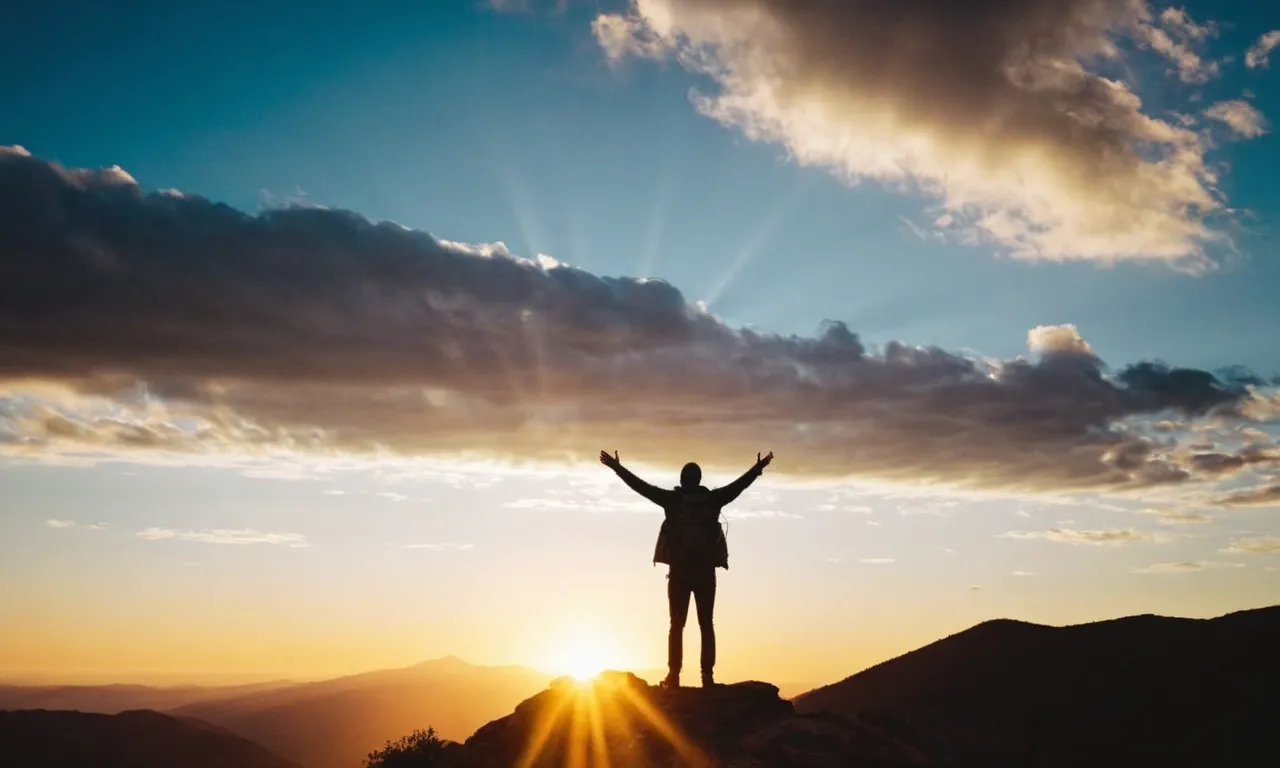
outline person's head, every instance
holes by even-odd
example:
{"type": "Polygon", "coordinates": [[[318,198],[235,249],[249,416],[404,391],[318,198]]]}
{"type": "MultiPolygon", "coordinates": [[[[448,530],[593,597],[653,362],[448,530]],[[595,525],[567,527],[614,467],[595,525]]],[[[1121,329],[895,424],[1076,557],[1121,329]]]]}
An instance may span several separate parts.
{"type": "Polygon", "coordinates": [[[680,482],[682,487],[691,488],[695,488],[700,485],[702,473],[699,465],[694,462],[688,462],[682,469],[680,475],[680,482]]]}

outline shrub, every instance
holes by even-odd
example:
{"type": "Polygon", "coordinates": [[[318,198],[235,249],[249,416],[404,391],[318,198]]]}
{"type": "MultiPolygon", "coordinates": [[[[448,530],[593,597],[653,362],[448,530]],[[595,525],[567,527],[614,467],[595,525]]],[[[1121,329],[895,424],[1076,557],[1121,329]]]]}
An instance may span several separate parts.
{"type": "Polygon", "coordinates": [[[443,768],[455,753],[456,743],[442,739],[431,727],[425,730],[418,730],[393,742],[388,740],[384,747],[369,754],[365,762],[366,768],[443,768]]]}

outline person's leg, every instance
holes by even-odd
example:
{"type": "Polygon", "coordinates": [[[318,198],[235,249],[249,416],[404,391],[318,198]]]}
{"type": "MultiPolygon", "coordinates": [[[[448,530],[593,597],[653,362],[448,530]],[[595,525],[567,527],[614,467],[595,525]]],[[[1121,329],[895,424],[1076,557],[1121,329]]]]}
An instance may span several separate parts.
{"type": "Polygon", "coordinates": [[[683,631],[686,623],[691,594],[691,586],[688,579],[673,573],[668,576],[668,591],[670,622],[668,644],[668,672],[667,683],[677,685],[682,666],[682,647],[683,631]]]}
{"type": "Polygon", "coordinates": [[[697,618],[699,623],[701,636],[701,652],[700,663],[703,683],[708,686],[713,680],[713,671],[716,660],[716,643],[713,616],[716,587],[716,572],[712,570],[699,576],[693,592],[696,603],[697,618]]]}

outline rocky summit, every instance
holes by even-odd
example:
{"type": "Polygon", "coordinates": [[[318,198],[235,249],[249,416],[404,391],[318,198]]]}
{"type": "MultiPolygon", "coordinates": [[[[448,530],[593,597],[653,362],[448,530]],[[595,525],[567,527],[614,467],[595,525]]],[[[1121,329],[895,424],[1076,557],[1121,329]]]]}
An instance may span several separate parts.
{"type": "Polygon", "coordinates": [[[767,682],[747,682],[703,688],[666,689],[653,686],[631,673],[606,672],[590,683],[560,678],[547,690],[521,703],[512,714],[483,726],[451,755],[449,765],[503,768],[514,766],[608,766],[615,768],[674,766],[723,766],[730,768],[805,766],[830,766],[878,768],[933,765],[928,756],[883,725],[824,714],[801,715],[767,682]]]}

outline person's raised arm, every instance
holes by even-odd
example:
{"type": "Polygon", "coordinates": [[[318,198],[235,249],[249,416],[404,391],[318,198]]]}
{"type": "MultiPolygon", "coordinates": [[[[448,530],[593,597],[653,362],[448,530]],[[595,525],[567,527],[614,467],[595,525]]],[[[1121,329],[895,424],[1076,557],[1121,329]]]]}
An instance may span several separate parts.
{"type": "Polygon", "coordinates": [[[611,455],[606,451],[602,450],[600,454],[601,463],[613,470],[630,488],[659,506],[666,506],[665,502],[672,492],[652,485],[643,480],[627,469],[623,467],[616,451],[611,455]]]}
{"type": "Polygon", "coordinates": [[[762,474],[763,470],[773,459],[773,453],[769,452],[765,457],[758,454],[757,462],[745,473],[735,481],[712,492],[716,502],[720,506],[727,505],[733,501],[762,474]]]}

